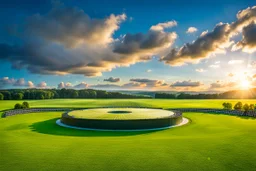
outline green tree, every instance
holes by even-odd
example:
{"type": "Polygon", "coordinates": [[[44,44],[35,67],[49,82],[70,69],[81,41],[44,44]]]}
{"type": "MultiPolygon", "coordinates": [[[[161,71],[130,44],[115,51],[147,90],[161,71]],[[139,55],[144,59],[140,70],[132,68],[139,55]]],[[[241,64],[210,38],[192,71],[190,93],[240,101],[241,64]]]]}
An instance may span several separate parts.
{"type": "Polygon", "coordinates": [[[21,93],[16,93],[15,95],[14,93],[13,99],[16,100],[22,100],[23,98],[23,94],[21,93]]]}
{"type": "Polygon", "coordinates": [[[249,106],[249,110],[254,111],[255,107],[255,105],[254,104],[250,104],[249,106]]]}
{"type": "Polygon", "coordinates": [[[4,95],[4,100],[12,100],[12,96],[10,92],[8,91],[3,91],[0,93],[4,95]]]}
{"type": "Polygon", "coordinates": [[[30,108],[30,107],[28,102],[23,102],[23,104],[22,105],[26,108],[30,108]]]}
{"type": "Polygon", "coordinates": [[[77,91],[73,91],[71,94],[71,98],[78,98],[79,95],[77,91]]]}
{"type": "Polygon", "coordinates": [[[15,103],[14,109],[21,109],[22,107],[22,105],[18,103],[16,105],[15,103]]]}
{"type": "Polygon", "coordinates": [[[79,97],[82,98],[89,98],[89,92],[85,90],[79,90],[79,97]]]}
{"type": "Polygon", "coordinates": [[[227,107],[227,103],[225,101],[222,105],[225,110],[227,107]]]}
{"type": "Polygon", "coordinates": [[[4,96],[1,92],[0,95],[0,100],[4,100],[4,96]]]}
{"type": "Polygon", "coordinates": [[[231,110],[232,110],[232,104],[230,103],[226,103],[226,109],[231,110]]]}
{"type": "Polygon", "coordinates": [[[95,91],[91,91],[90,94],[91,97],[93,98],[97,98],[97,92],[95,91]]]}
{"type": "Polygon", "coordinates": [[[246,113],[249,109],[249,105],[247,103],[243,105],[243,108],[246,113]]]}
{"type": "Polygon", "coordinates": [[[241,110],[243,106],[242,102],[237,102],[234,107],[235,110],[241,110]]]}

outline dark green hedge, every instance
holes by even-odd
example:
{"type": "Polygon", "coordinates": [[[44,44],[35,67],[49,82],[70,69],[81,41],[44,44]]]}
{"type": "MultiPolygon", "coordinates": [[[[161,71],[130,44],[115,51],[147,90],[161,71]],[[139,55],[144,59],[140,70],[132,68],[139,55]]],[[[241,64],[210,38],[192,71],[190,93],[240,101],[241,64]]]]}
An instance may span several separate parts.
{"type": "Polygon", "coordinates": [[[61,122],[67,125],[79,127],[83,128],[96,129],[120,130],[126,130],[147,129],[151,129],[162,128],[171,126],[176,125],[182,122],[182,114],[176,114],[173,118],[173,116],[166,118],[149,119],[129,120],[111,120],[91,119],[87,119],[75,118],[71,117],[66,113],[62,115],[61,122]]]}

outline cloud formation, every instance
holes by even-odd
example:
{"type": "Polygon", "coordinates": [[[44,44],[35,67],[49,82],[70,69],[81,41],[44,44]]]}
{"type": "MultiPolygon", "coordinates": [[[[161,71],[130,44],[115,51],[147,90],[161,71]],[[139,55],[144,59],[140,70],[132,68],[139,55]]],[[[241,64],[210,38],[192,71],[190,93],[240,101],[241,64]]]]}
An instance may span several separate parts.
{"type": "Polygon", "coordinates": [[[38,83],[36,87],[38,88],[45,89],[43,88],[48,88],[47,85],[48,84],[44,81],[40,82],[39,85],[38,83]]]}
{"type": "Polygon", "coordinates": [[[229,82],[225,83],[227,82],[216,81],[215,83],[211,83],[209,89],[212,90],[229,90],[234,89],[237,85],[237,83],[235,82],[229,82]]]}
{"type": "Polygon", "coordinates": [[[256,26],[255,22],[253,22],[247,26],[243,28],[242,32],[242,36],[243,36],[241,41],[237,42],[232,48],[233,52],[234,51],[241,49],[243,49],[241,50],[248,53],[252,53],[256,51],[256,26]]]}
{"type": "Polygon", "coordinates": [[[186,32],[188,34],[193,33],[198,31],[198,29],[194,27],[189,27],[186,32]]]}
{"type": "Polygon", "coordinates": [[[80,83],[74,86],[75,89],[84,89],[88,88],[89,85],[87,83],[83,82],[80,83]]]}
{"type": "Polygon", "coordinates": [[[169,21],[164,23],[159,23],[156,25],[151,26],[150,30],[158,31],[162,31],[167,28],[171,28],[172,27],[177,26],[177,23],[174,19],[173,21],[169,21]]]}
{"type": "Polygon", "coordinates": [[[89,85],[87,83],[83,82],[82,82],[78,84],[73,86],[72,83],[68,82],[64,83],[65,82],[62,82],[58,84],[57,88],[60,89],[64,88],[67,89],[84,89],[88,88],[89,85]]]}
{"type": "Polygon", "coordinates": [[[189,80],[187,81],[178,81],[172,84],[171,83],[171,87],[198,87],[204,84],[202,84],[202,83],[198,81],[193,81],[189,80]]]}
{"type": "Polygon", "coordinates": [[[73,88],[72,84],[69,82],[66,83],[62,82],[60,83],[59,83],[57,88],[59,89],[66,88],[73,88]]]}
{"type": "Polygon", "coordinates": [[[11,80],[9,77],[4,77],[0,79],[0,88],[2,88],[6,86],[11,85],[15,83],[15,79],[12,78],[11,80]]]}
{"type": "Polygon", "coordinates": [[[153,89],[157,88],[161,89],[168,88],[168,84],[166,83],[162,80],[157,80],[141,78],[133,78],[135,79],[130,79],[130,82],[121,85],[111,84],[103,84],[89,85],[89,88],[102,89],[107,89],[111,90],[115,89],[122,90],[140,90],[146,88],[153,89]]]}
{"type": "MultiPolygon", "coordinates": [[[[200,60],[208,57],[217,53],[226,53],[226,48],[232,45],[233,41],[230,41],[231,38],[239,33],[244,29],[245,30],[248,25],[252,22],[256,20],[256,6],[237,12],[237,20],[231,24],[227,23],[220,23],[216,25],[214,29],[210,32],[203,32],[196,40],[191,43],[187,43],[179,48],[172,48],[169,54],[161,58],[161,60],[168,64],[173,66],[182,65],[186,63],[196,63],[200,60]]],[[[252,27],[248,30],[253,30],[252,27]]],[[[254,31],[247,31],[252,32],[254,31]]]]}
{"type": "Polygon", "coordinates": [[[167,32],[155,30],[149,30],[146,34],[142,33],[138,33],[134,34],[127,33],[123,38],[121,38],[114,43],[114,47],[113,52],[121,54],[140,55],[141,55],[146,59],[148,59],[148,55],[150,58],[152,55],[161,54],[162,51],[167,49],[168,48],[173,44],[177,37],[177,34],[174,32],[169,33],[167,32]]]}
{"type": "Polygon", "coordinates": [[[135,79],[130,79],[130,81],[134,83],[138,83],[142,86],[149,87],[157,87],[166,86],[165,82],[162,80],[145,79],[143,78],[133,78],[135,79]]]}
{"type": "Polygon", "coordinates": [[[0,88],[12,87],[12,86],[16,87],[20,87],[33,88],[34,87],[34,83],[32,81],[28,81],[26,82],[24,78],[17,79],[6,77],[2,77],[4,78],[0,78],[0,88]]]}
{"type": "Polygon", "coordinates": [[[92,18],[79,8],[72,8],[64,6],[54,6],[47,14],[36,14],[28,18],[19,28],[24,34],[19,36],[21,43],[20,45],[4,44],[0,44],[0,60],[5,60],[11,62],[14,69],[26,69],[32,73],[61,75],[70,74],[81,74],[87,76],[100,76],[104,72],[108,72],[117,67],[128,66],[137,62],[150,60],[153,55],[159,55],[166,51],[174,42],[177,36],[175,32],[169,33],[162,29],[171,27],[177,24],[175,21],[165,23],[161,23],[155,26],[146,33],[127,34],[119,39],[114,39],[113,35],[119,28],[121,23],[127,19],[125,14],[116,15],[112,14],[105,18],[92,18]]]}
{"type": "Polygon", "coordinates": [[[122,79],[118,78],[109,77],[108,79],[104,79],[104,81],[111,82],[120,82],[120,80],[122,79]]]}

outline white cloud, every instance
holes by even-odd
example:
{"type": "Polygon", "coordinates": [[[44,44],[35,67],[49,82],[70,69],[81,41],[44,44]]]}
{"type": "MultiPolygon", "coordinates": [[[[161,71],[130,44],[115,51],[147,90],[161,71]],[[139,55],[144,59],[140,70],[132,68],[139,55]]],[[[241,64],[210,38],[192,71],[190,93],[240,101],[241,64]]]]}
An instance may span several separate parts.
{"type": "Polygon", "coordinates": [[[9,86],[12,87],[12,86],[17,87],[23,87],[32,88],[34,87],[34,83],[32,81],[28,81],[26,82],[24,78],[21,78],[17,79],[6,77],[2,77],[4,78],[0,78],[0,88],[5,88],[9,86]]]}
{"type": "Polygon", "coordinates": [[[188,34],[193,33],[198,31],[198,29],[194,27],[189,27],[186,32],[188,34]]]}
{"type": "Polygon", "coordinates": [[[37,88],[48,88],[47,85],[48,84],[44,81],[40,82],[38,85],[37,83],[37,88]]]}
{"type": "Polygon", "coordinates": [[[213,65],[208,66],[211,68],[219,68],[221,66],[217,64],[213,64],[213,65]]]}
{"type": "Polygon", "coordinates": [[[169,21],[164,23],[159,23],[156,25],[151,26],[150,30],[158,31],[162,31],[166,28],[170,28],[178,25],[177,24],[177,23],[174,19],[173,21],[169,21]]]}
{"type": "Polygon", "coordinates": [[[245,62],[242,60],[231,60],[227,63],[230,65],[237,64],[241,64],[245,62]]]}
{"type": "Polygon", "coordinates": [[[172,48],[168,54],[160,58],[162,62],[163,60],[167,64],[174,66],[180,66],[189,63],[197,63],[201,60],[220,53],[226,53],[226,49],[230,47],[231,45],[235,43],[232,38],[236,35],[240,33],[244,30],[243,33],[242,47],[252,50],[256,49],[254,48],[256,37],[255,35],[256,31],[256,25],[251,23],[256,21],[256,6],[250,7],[241,11],[237,12],[237,18],[234,22],[228,23],[221,23],[223,22],[218,23],[212,31],[208,32],[203,32],[200,37],[199,37],[194,41],[190,43],[185,43],[182,47],[178,48],[172,48]]]}

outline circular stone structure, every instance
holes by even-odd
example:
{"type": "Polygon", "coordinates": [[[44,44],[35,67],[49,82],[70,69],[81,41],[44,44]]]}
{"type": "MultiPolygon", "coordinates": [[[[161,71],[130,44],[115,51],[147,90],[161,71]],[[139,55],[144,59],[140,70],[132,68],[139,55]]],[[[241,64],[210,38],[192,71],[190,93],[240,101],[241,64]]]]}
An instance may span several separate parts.
{"type": "MultiPolygon", "coordinates": [[[[73,128],[77,128],[93,130],[146,130],[163,129],[168,128],[173,126],[177,126],[184,122],[184,119],[181,112],[164,110],[160,109],[138,108],[99,108],[95,109],[76,110],[69,112],[63,114],[60,120],[57,121],[57,124],[68,127],[73,128]]],[[[186,121],[187,124],[187,118],[186,121]]]]}

